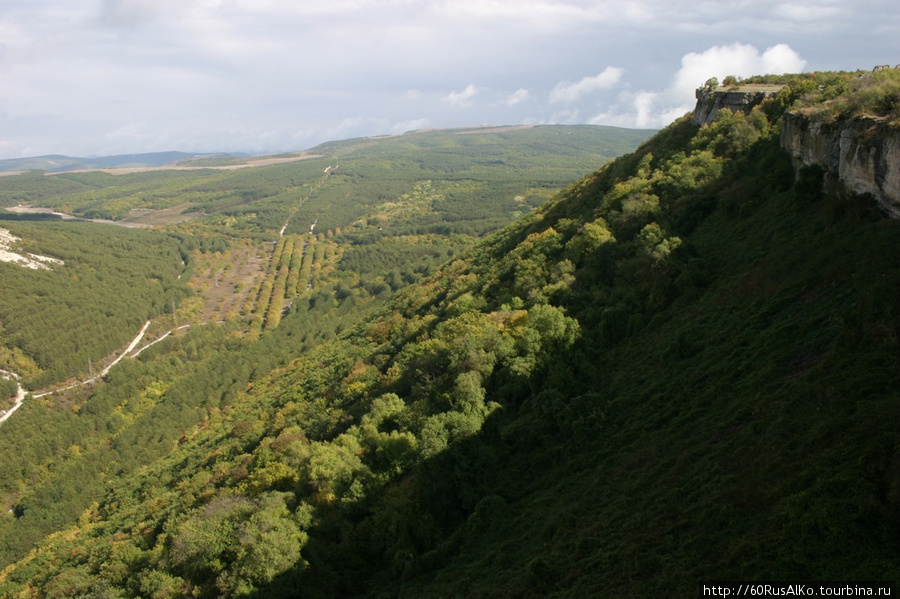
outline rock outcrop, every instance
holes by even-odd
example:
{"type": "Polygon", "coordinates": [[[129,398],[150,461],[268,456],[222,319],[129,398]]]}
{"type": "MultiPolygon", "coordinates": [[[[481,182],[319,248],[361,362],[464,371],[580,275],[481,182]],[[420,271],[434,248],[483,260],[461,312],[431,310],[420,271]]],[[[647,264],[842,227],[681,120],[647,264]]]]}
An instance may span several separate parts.
{"type": "Polygon", "coordinates": [[[830,186],[839,181],[854,193],[872,195],[883,210],[893,218],[900,218],[900,130],[892,127],[886,119],[861,117],[831,125],[812,121],[800,113],[786,113],[782,123],[781,144],[791,155],[796,167],[819,165],[826,172],[826,186],[830,186]]]}
{"type": "Polygon", "coordinates": [[[767,99],[775,97],[784,86],[780,85],[768,85],[753,84],[724,89],[709,89],[701,88],[696,90],[697,103],[693,115],[693,120],[696,125],[710,124],[721,109],[728,109],[734,112],[743,112],[747,114],[756,106],[767,99]]]}
{"type": "MultiPolygon", "coordinates": [[[[858,194],[869,194],[876,200],[880,208],[893,218],[900,218],[900,129],[891,126],[887,119],[872,117],[860,117],[832,124],[812,120],[798,112],[788,112],[782,120],[781,144],[790,154],[797,170],[804,166],[819,165],[825,172],[825,190],[832,188],[839,182],[848,189],[858,194]]],[[[697,101],[692,120],[699,126],[711,123],[721,109],[748,113],[765,99],[774,98],[783,87],[778,85],[746,85],[723,89],[700,88],[696,92],[697,101]]]]}

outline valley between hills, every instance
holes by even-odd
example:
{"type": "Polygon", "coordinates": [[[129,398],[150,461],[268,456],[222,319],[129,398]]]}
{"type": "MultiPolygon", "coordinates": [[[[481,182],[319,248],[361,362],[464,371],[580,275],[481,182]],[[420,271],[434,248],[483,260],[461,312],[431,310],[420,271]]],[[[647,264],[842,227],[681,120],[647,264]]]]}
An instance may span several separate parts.
{"type": "MultiPolygon", "coordinates": [[[[868,166],[848,171],[803,150],[817,133],[872,127],[866,143],[889,147],[899,121],[897,72],[770,75],[739,82],[768,94],[736,98],[738,82],[707,82],[696,115],[686,115],[659,132],[585,126],[547,126],[421,131],[390,137],[338,141],[242,169],[233,157],[190,158],[194,164],[126,172],[33,170],[0,178],[4,250],[37,263],[0,262],[0,393],[7,418],[0,428],[0,597],[675,597],[695,595],[702,580],[875,581],[896,586],[900,553],[900,264],[900,221],[889,217],[891,174],[861,188],[868,166]]],[[[872,157],[873,173],[899,167],[872,157]]]]}

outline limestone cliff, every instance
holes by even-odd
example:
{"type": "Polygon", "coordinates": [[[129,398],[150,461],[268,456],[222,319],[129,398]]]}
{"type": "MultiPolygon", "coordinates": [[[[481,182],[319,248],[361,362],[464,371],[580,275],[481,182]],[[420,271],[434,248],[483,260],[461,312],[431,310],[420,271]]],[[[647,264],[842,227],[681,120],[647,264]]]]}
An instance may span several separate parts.
{"type": "Polygon", "coordinates": [[[728,109],[734,112],[743,112],[747,115],[752,108],[769,98],[774,98],[784,86],[780,85],[764,85],[753,84],[724,89],[711,89],[701,88],[696,90],[697,103],[693,115],[693,120],[696,125],[710,124],[721,109],[728,109]]]}
{"type": "Polygon", "coordinates": [[[839,181],[855,193],[872,195],[883,209],[892,217],[900,219],[900,130],[890,126],[886,119],[862,117],[830,125],[813,121],[798,113],[787,113],[782,121],[781,144],[792,156],[795,166],[818,165],[826,171],[826,185],[839,181]]]}

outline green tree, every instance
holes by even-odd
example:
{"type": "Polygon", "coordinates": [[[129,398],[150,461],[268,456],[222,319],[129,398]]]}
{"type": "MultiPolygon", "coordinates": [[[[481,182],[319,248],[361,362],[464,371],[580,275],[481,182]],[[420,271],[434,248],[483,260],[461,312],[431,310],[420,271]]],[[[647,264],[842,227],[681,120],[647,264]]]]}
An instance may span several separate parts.
{"type": "Polygon", "coordinates": [[[215,588],[221,596],[236,597],[250,595],[259,585],[271,582],[275,577],[301,562],[300,551],[307,537],[293,519],[285,503],[287,495],[279,493],[269,493],[255,500],[240,496],[223,496],[215,499],[177,528],[169,553],[170,561],[193,582],[208,589],[215,588]]]}
{"type": "Polygon", "coordinates": [[[702,87],[703,92],[709,93],[715,91],[719,86],[719,82],[716,77],[708,78],[702,87]]]}

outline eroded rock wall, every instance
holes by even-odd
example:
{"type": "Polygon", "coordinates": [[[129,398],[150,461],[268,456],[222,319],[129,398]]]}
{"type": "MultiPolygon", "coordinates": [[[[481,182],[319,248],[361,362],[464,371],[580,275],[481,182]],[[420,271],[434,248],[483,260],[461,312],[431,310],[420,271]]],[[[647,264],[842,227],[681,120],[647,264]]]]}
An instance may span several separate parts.
{"type": "Polygon", "coordinates": [[[765,100],[776,97],[783,86],[748,85],[737,88],[725,90],[721,89],[711,90],[697,89],[695,94],[697,101],[693,116],[694,124],[701,125],[712,123],[719,111],[723,109],[749,114],[753,107],[757,106],[765,100]]]}
{"type": "Polygon", "coordinates": [[[822,167],[831,181],[838,181],[857,194],[871,194],[885,211],[894,218],[900,218],[900,131],[892,127],[885,119],[869,118],[859,118],[832,125],[812,121],[800,114],[789,113],[783,118],[781,140],[782,146],[790,153],[796,168],[815,164],[822,167]]]}

